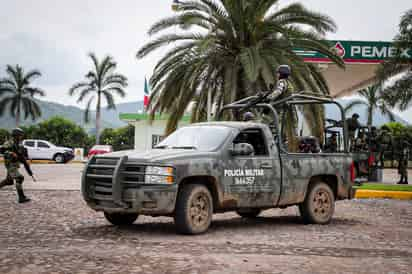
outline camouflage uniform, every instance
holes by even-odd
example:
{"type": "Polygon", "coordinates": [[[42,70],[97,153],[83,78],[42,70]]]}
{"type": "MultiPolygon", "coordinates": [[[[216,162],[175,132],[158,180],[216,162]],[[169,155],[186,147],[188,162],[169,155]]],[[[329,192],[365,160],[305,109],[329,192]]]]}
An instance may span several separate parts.
{"type": "Polygon", "coordinates": [[[16,192],[17,190],[18,198],[19,202],[25,202],[30,200],[24,195],[22,184],[24,180],[24,176],[19,172],[20,164],[18,159],[18,155],[24,153],[24,148],[22,144],[17,142],[14,138],[7,141],[3,144],[2,149],[4,155],[4,159],[5,167],[7,171],[7,177],[0,184],[0,188],[1,188],[7,185],[12,185],[15,181],[16,192]]]}
{"type": "Polygon", "coordinates": [[[358,152],[365,151],[369,150],[367,148],[367,141],[365,136],[363,135],[365,134],[359,134],[357,138],[355,140],[353,147],[353,151],[358,152]]]}
{"type": "MultiPolygon", "coordinates": [[[[268,98],[272,103],[276,101],[281,100],[290,96],[294,93],[295,89],[292,83],[289,79],[279,79],[277,87],[275,90],[268,98]]],[[[282,122],[290,123],[294,125],[296,124],[297,120],[297,114],[293,106],[282,106],[277,109],[279,116],[280,123],[279,124],[280,128],[282,128],[282,122]]],[[[293,152],[297,152],[298,148],[298,139],[296,138],[297,134],[295,126],[285,127],[288,132],[283,132],[283,139],[290,137],[293,139],[288,140],[288,151],[293,152]]]]}
{"type": "Polygon", "coordinates": [[[404,141],[403,143],[402,141],[402,149],[400,154],[398,168],[398,172],[400,175],[400,181],[397,183],[400,184],[408,184],[408,172],[409,152],[409,148],[407,148],[411,145],[409,143],[404,141]]]}
{"type": "Polygon", "coordinates": [[[377,147],[379,152],[378,157],[378,163],[379,161],[381,167],[385,166],[384,165],[384,160],[385,152],[390,150],[391,148],[392,150],[393,143],[393,139],[389,130],[390,129],[383,128],[382,129],[379,133],[377,140],[378,140],[378,147],[377,147]]]}
{"type": "Polygon", "coordinates": [[[277,86],[275,90],[268,96],[268,99],[271,101],[279,100],[287,97],[291,95],[294,91],[294,87],[292,83],[289,79],[280,79],[277,84],[277,86]]]}
{"type": "Polygon", "coordinates": [[[329,153],[334,153],[338,152],[338,145],[337,138],[336,134],[335,134],[328,138],[326,143],[325,145],[324,152],[329,153]]]}
{"type": "Polygon", "coordinates": [[[346,120],[348,131],[348,135],[349,145],[351,149],[351,152],[354,148],[355,144],[355,136],[356,130],[360,128],[361,126],[358,120],[358,119],[351,117],[353,118],[349,118],[346,120]]]}

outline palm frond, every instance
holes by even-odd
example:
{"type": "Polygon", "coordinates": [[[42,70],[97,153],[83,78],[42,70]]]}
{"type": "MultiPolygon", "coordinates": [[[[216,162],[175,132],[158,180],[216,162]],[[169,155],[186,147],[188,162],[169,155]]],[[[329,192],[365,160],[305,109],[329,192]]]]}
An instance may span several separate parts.
{"type": "Polygon", "coordinates": [[[37,95],[38,96],[42,96],[42,97],[46,95],[45,91],[41,89],[37,88],[29,87],[25,87],[24,89],[24,93],[28,93],[31,97],[33,97],[37,95]]]}
{"type": "Polygon", "coordinates": [[[77,100],[77,103],[79,103],[83,101],[85,97],[86,97],[92,93],[92,92],[96,92],[96,89],[93,87],[89,87],[91,86],[83,88],[80,92],[80,94],[77,100]]]}
{"type": "Polygon", "coordinates": [[[257,79],[260,71],[259,71],[261,67],[261,62],[259,53],[257,49],[258,48],[253,47],[251,48],[245,48],[241,50],[240,56],[240,60],[246,73],[246,74],[251,82],[255,82],[257,79]]]}
{"type": "Polygon", "coordinates": [[[33,80],[37,78],[42,76],[41,72],[37,70],[32,70],[28,72],[28,73],[24,75],[23,82],[27,82],[28,83],[33,80]]]}
{"type": "Polygon", "coordinates": [[[344,108],[345,113],[347,113],[353,109],[354,107],[362,105],[364,106],[368,106],[367,102],[366,102],[362,100],[355,100],[351,101],[348,105],[347,104],[344,108]]]}
{"type": "Polygon", "coordinates": [[[0,87],[5,87],[15,90],[17,89],[17,85],[16,85],[15,81],[12,80],[14,79],[2,78],[4,79],[0,79],[0,87]]]}
{"type": "Polygon", "coordinates": [[[5,86],[0,86],[0,96],[2,96],[6,94],[15,94],[16,92],[17,91],[13,88],[5,86]]]}
{"type": "Polygon", "coordinates": [[[103,94],[106,101],[108,105],[107,109],[116,109],[116,107],[113,96],[110,92],[106,91],[102,91],[102,95],[103,94]]]}
{"type": "Polygon", "coordinates": [[[114,93],[118,95],[123,98],[126,96],[126,93],[123,88],[119,87],[112,87],[105,89],[101,92],[114,93]]]}
{"type": "Polygon", "coordinates": [[[201,34],[182,35],[172,34],[167,34],[169,35],[164,35],[150,42],[145,45],[139,50],[137,54],[137,58],[142,58],[144,57],[151,52],[161,47],[177,41],[192,40],[201,40],[205,38],[205,36],[201,34]]]}
{"type": "Polygon", "coordinates": [[[14,99],[12,98],[14,97],[7,97],[3,98],[0,98],[0,116],[2,116],[6,110],[8,105],[11,104],[14,99]]]}
{"type": "Polygon", "coordinates": [[[90,120],[89,113],[90,115],[90,109],[91,105],[95,98],[95,96],[92,96],[89,100],[86,106],[84,119],[85,123],[88,123],[90,120]]]}
{"type": "Polygon", "coordinates": [[[90,83],[88,82],[81,82],[74,84],[69,90],[69,95],[73,95],[80,90],[82,90],[84,88],[90,88],[90,83]]]}

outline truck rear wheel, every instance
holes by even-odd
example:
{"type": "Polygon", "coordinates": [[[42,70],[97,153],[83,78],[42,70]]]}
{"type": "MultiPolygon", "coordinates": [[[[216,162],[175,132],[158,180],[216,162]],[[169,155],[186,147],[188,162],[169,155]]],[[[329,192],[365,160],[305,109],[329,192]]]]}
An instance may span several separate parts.
{"type": "Polygon", "coordinates": [[[253,208],[251,209],[241,210],[237,210],[236,213],[240,216],[244,218],[256,218],[261,212],[261,210],[257,208],[258,209],[253,208]]]}
{"type": "Polygon", "coordinates": [[[303,203],[299,205],[300,213],[305,223],[314,224],[328,224],[331,220],[334,213],[335,205],[335,200],[334,195],[330,187],[325,183],[321,182],[317,182],[310,187],[303,203]]]}
{"type": "Polygon", "coordinates": [[[191,185],[185,185],[179,194],[177,200],[174,219],[177,231],[183,234],[199,234],[207,231],[211,223],[213,212],[213,201],[209,190],[205,186],[197,184],[193,184],[191,185]]]}
{"type": "Polygon", "coordinates": [[[122,225],[129,225],[134,223],[138,217],[138,214],[132,213],[126,213],[128,214],[122,213],[110,213],[104,212],[104,215],[105,217],[111,224],[119,226],[122,225]]]}

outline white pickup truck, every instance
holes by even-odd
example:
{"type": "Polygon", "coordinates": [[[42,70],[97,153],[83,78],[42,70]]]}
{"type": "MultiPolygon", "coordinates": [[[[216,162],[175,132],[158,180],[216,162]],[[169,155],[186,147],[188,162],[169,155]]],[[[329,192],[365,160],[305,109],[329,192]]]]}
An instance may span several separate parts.
{"type": "Polygon", "coordinates": [[[73,149],[65,147],[60,147],[53,144],[47,141],[43,140],[38,140],[28,139],[23,141],[23,145],[27,150],[29,159],[53,160],[58,163],[66,163],[74,158],[74,154],[73,149]]]}

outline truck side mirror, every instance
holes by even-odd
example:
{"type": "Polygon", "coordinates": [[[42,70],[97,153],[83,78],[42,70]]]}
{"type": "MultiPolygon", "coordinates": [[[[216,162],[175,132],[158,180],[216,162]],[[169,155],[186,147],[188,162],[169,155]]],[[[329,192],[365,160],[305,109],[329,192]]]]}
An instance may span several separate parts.
{"type": "Polygon", "coordinates": [[[230,150],[231,155],[234,156],[250,156],[254,154],[254,149],[252,145],[248,143],[240,143],[236,144],[233,144],[233,148],[231,149],[230,150]]]}

